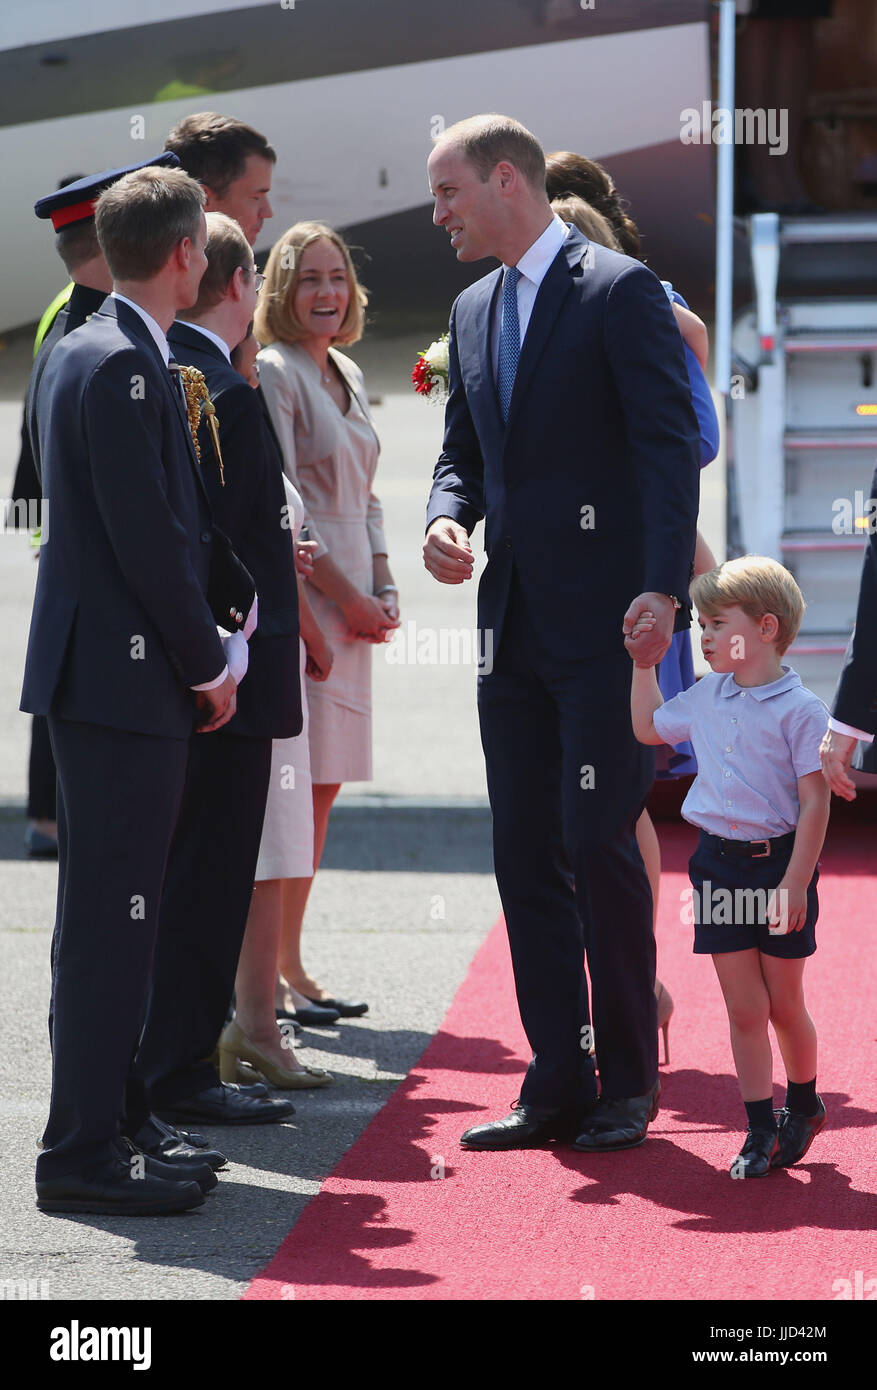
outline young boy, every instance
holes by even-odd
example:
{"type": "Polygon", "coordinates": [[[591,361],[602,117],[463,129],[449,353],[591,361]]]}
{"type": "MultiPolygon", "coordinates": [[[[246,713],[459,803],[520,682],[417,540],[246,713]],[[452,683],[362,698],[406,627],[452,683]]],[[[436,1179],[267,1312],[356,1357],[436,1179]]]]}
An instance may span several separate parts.
{"type": "Polygon", "coordinates": [[[733,1177],[753,1178],[801,1160],[825,1121],[825,1106],[816,1092],[817,1037],[803,997],[804,960],[815,951],[818,860],[828,822],[830,791],[821,772],[819,746],[828,724],[828,710],[781,658],[798,632],[805,605],[794,576],[772,559],[750,555],[722,564],[691,582],[691,597],[699,612],[703,652],[712,673],[663,704],[654,668],[636,665],[636,634],[654,625],[653,615],[643,614],[628,641],[634,660],[631,705],[634,733],[642,744],[693,742],[699,770],[683,806],[683,817],[700,829],[699,844],[689,863],[695,921],[695,953],[712,955],[729,1016],[732,1049],[748,1120],[747,1137],[730,1170],[733,1177]],[[769,1021],[773,1026],[788,1077],[785,1108],[774,1113],[769,1021]]]}

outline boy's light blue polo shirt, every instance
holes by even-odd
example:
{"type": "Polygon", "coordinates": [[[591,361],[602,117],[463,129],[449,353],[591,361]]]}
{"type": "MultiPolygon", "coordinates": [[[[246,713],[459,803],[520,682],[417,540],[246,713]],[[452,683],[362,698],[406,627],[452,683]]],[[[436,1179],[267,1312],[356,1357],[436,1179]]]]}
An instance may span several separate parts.
{"type": "Polygon", "coordinates": [[[828,726],[829,711],[820,699],[805,687],[794,668],[784,665],[782,678],[765,685],[741,688],[731,673],[710,673],[654,711],[654,727],[670,746],[689,738],[695,750],[699,771],[681,809],[685,819],[710,833],[727,839],[752,840],[781,836],[795,829],[800,814],[796,779],[821,769],[819,746],[828,726]]]}

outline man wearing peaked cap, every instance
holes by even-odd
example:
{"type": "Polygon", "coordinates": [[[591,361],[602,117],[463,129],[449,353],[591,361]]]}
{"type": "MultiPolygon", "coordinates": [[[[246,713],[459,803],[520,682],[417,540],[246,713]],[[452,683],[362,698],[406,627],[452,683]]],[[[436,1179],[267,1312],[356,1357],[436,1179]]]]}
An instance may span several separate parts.
{"type": "Polygon", "coordinates": [[[132,1062],[147,1005],[165,867],[185,782],[189,738],[200,710],[205,738],[235,713],[235,681],[228,671],[216,623],[246,636],[256,621],[255,585],[213,522],[178,380],[170,370],[166,333],[177,310],[193,304],[206,263],[203,191],[181,169],[141,168],[104,190],[95,212],[96,228],[114,287],[105,304],[52,350],[37,388],[33,422],[51,526],[42,550],[25,669],[22,709],[47,716],[59,781],[59,882],[50,1024],[53,1064],[52,1103],[37,1166],[37,1203],[43,1211],[155,1214],[198,1205],[215,1180],[196,1159],[180,1177],[122,1140],[120,1124],[133,1083],[132,1062]],[[215,609],[208,600],[216,550],[223,545],[236,572],[215,609]]]}

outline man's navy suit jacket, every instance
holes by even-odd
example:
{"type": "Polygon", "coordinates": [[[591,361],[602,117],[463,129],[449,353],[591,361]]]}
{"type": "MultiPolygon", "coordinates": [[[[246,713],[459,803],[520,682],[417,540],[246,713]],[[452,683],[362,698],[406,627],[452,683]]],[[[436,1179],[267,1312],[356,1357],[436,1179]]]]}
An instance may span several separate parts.
{"type": "Polygon", "coordinates": [[[21,709],[144,734],[178,738],[190,736],[196,709],[190,687],[216,679],[226,662],[207,597],[215,535],[207,495],[201,481],[183,406],[148,328],[131,307],[110,298],[88,322],[58,342],[46,362],[35,405],[44,498],[48,501],[48,536],[42,547],[25,669],[21,709]]]}
{"type": "Polygon", "coordinates": [[[223,487],[210,434],[203,418],[199,434],[203,475],[217,523],[229,538],[237,555],[254,577],[259,598],[258,625],[249,642],[249,667],[238,691],[236,716],[218,732],[271,739],[300,734],[302,727],[298,594],[281,456],[267,428],[257,392],[232,367],[219,348],[201,332],[176,322],[167,334],[176,361],[202,370],[217,413],[225,482],[223,487]]]}
{"type": "Polygon", "coordinates": [[[540,285],[523,342],[506,426],[502,419],[491,358],[491,321],[503,274],[502,266],[462,292],[451,311],[449,386],[443,449],[436,466],[426,518],[450,517],[470,531],[484,517],[488,562],[479,587],[478,627],[493,631],[493,648],[498,648],[513,566],[517,569],[525,602],[549,653],[560,659],[593,657],[623,650],[622,619],[632,599],[645,590],[676,595],[684,606],[676,627],[689,625],[688,584],[692,575],[699,488],[700,440],[692,405],[681,336],[660,281],[641,263],[590,242],[573,227],[540,285]]]}
{"type": "Polygon", "coordinates": [[[863,731],[877,734],[877,532],[874,527],[877,523],[877,470],[872,481],[868,513],[870,520],[858,600],[855,627],[846,654],[831,714],[839,720],[863,731]]]}

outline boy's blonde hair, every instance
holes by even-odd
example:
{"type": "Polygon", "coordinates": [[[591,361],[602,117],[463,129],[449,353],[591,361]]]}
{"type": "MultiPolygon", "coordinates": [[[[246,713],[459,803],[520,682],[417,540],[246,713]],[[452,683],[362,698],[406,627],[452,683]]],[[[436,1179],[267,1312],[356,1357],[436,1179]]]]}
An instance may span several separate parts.
{"type": "Polygon", "coordinates": [[[565,222],[572,222],[589,240],[613,250],[621,251],[621,246],[607,218],[582,198],[572,193],[554,198],[551,202],[552,210],[565,222]]]}
{"type": "Polygon", "coordinates": [[[783,655],[798,633],[806,606],[800,588],[791,572],[772,558],[756,555],[748,555],[725,562],[694,579],[690,585],[690,597],[702,616],[713,616],[719,608],[738,605],[748,617],[757,621],[769,612],[777,617],[779,625],[775,646],[778,654],[783,655]]]}

